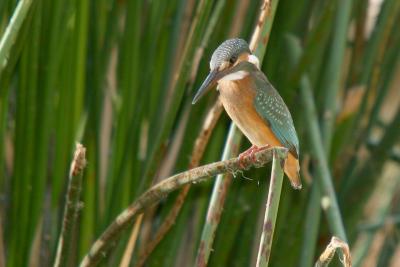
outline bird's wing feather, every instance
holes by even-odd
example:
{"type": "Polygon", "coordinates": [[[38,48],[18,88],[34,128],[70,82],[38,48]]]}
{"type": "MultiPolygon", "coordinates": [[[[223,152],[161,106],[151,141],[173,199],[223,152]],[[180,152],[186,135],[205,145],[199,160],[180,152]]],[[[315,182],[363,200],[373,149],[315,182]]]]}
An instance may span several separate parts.
{"type": "Polygon", "coordinates": [[[257,113],[267,122],[278,139],[297,159],[299,155],[299,143],[297,135],[290,112],[279,94],[261,71],[256,71],[254,77],[256,92],[256,96],[254,102],[257,113]]]}

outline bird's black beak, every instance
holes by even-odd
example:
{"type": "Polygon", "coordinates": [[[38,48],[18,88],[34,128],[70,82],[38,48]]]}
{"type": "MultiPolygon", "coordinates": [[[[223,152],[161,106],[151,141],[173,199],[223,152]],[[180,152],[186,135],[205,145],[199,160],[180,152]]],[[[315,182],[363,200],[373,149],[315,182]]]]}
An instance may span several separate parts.
{"type": "Polygon", "coordinates": [[[212,70],[206,78],[202,84],[200,88],[197,92],[192,102],[192,104],[194,104],[204,95],[216,84],[220,77],[220,72],[217,70],[212,70]]]}

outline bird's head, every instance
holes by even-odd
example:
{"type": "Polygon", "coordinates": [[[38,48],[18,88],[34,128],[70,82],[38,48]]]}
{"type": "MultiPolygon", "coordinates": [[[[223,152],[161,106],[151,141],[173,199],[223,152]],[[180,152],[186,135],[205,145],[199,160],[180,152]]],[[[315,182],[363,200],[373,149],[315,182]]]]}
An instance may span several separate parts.
{"type": "Polygon", "coordinates": [[[230,81],[242,79],[249,74],[248,69],[248,62],[259,68],[259,61],[256,56],[252,55],[247,42],[242,39],[235,38],[233,39],[229,39],[223,42],[214,52],[211,58],[210,65],[210,72],[196,94],[192,102],[194,104],[210,89],[219,81],[224,80],[230,80],[230,81]]]}

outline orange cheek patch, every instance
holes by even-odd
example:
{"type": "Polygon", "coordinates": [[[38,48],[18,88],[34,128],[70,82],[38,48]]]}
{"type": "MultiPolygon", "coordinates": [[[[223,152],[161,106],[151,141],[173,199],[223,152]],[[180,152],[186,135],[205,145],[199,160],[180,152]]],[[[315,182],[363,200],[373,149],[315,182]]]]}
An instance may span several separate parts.
{"type": "Polygon", "coordinates": [[[219,71],[221,71],[225,69],[229,66],[229,62],[226,61],[222,63],[219,68],[219,71]]]}
{"type": "Polygon", "coordinates": [[[242,53],[238,58],[235,64],[235,65],[239,64],[239,63],[244,61],[248,61],[248,58],[250,54],[248,53],[242,53]]]}

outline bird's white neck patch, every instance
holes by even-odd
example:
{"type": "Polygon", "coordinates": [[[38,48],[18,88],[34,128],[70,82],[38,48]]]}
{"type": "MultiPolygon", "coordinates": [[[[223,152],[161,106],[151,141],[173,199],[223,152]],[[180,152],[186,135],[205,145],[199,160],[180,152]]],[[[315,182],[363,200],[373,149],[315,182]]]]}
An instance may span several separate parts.
{"type": "Polygon", "coordinates": [[[232,73],[229,74],[220,79],[220,81],[231,81],[240,80],[247,76],[249,73],[245,71],[242,70],[232,73]]]}
{"type": "Polygon", "coordinates": [[[260,63],[258,57],[254,55],[249,55],[248,57],[248,61],[253,64],[258,68],[260,68],[260,63]]]}

